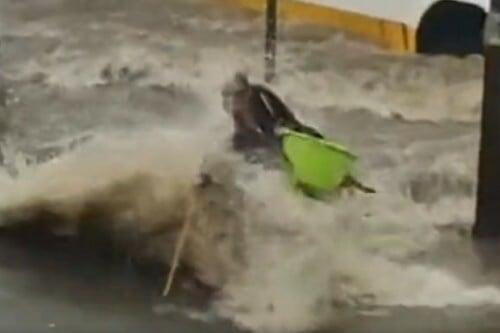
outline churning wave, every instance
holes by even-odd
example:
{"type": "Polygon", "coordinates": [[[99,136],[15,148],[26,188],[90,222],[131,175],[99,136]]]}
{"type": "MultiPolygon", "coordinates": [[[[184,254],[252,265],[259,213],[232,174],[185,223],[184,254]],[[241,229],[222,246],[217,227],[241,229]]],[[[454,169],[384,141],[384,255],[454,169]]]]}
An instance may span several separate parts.
{"type": "MultiPolygon", "coordinates": [[[[55,16],[23,25],[11,23],[8,41],[12,46],[3,59],[2,75],[15,85],[18,101],[8,108],[8,128],[1,144],[5,162],[0,177],[0,224],[4,229],[22,224],[42,223],[49,231],[66,238],[77,235],[89,225],[98,226],[133,257],[153,259],[168,266],[189,205],[194,203],[193,224],[182,259],[203,282],[221,290],[212,305],[216,313],[252,330],[295,331],[316,328],[336,321],[344,312],[370,306],[471,306],[500,303],[500,291],[494,287],[472,283],[468,277],[479,274],[465,236],[473,218],[477,148],[476,130],[481,87],[481,58],[393,57],[337,35],[312,39],[322,33],[288,27],[280,38],[279,77],[274,87],[304,120],[317,126],[328,136],[350,146],[362,157],[358,173],[378,190],[376,195],[347,195],[325,202],[310,201],[291,190],[282,172],[248,165],[228,150],[229,121],[220,110],[219,87],[235,70],[247,70],[254,77],[261,77],[262,62],[260,21],[251,18],[243,23],[211,15],[211,24],[190,9],[182,12],[185,17],[172,16],[161,25],[141,16],[140,6],[130,5],[130,12],[109,6],[108,21],[95,20],[91,8],[78,28],[55,16]],[[469,264],[467,275],[456,269],[454,247],[443,249],[439,245],[450,237],[448,229],[463,230],[454,241],[464,250],[457,255],[469,264]],[[204,189],[195,189],[201,169],[210,172],[217,183],[204,189]],[[438,266],[428,258],[438,256],[443,259],[438,266]],[[187,32],[194,43],[186,43],[187,32]]],[[[161,6],[185,6],[173,1],[161,6]]]]}

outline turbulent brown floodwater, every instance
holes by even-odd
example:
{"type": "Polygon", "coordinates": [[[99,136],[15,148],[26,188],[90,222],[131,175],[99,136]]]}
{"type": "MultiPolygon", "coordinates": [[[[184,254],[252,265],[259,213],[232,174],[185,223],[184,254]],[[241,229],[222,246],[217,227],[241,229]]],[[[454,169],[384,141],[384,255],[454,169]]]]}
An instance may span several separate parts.
{"type": "MultiPolygon", "coordinates": [[[[463,58],[390,55],[335,32],[308,27],[281,26],[277,81],[273,86],[306,122],[313,124],[330,137],[352,148],[361,158],[359,174],[378,189],[376,196],[358,195],[325,203],[311,202],[290,191],[282,173],[244,164],[228,152],[225,143],[230,131],[229,121],[221,110],[219,91],[223,82],[237,70],[247,71],[254,80],[262,77],[262,17],[227,9],[222,10],[194,0],[94,1],[0,1],[0,72],[3,87],[9,88],[8,105],[2,109],[2,151],[4,161],[0,176],[0,220],[4,226],[41,217],[40,212],[51,211],[50,228],[61,235],[74,234],[80,225],[98,221],[123,244],[134,244],[133,254],[168,262],[187,199],[201,167],[210,168],[223,185],[202,194],[197,207],[195,228],[183,261],[194,267],[199,278],[222,289],[220,294],[199,314],[171,304],[156,310],[199,319],[226,318],[240,327],[261,332],[301,331],[335,327],[343,331],[397,331],[403,326],[409,331],[467,332],[500,326],[491,315],[499,312],[500,290],[483,270],[466,237],[456,230],[468,230],[473,219],[482,61],[480,57],[463,58]]],[[[4,267],[5,276],[21,274],[20,268],[4,267]]],[[[173,328],[172,320],[157,325],[173,328]]],[[[186,325],[184,330],[196,330],[198,326],[186,325]]]]}

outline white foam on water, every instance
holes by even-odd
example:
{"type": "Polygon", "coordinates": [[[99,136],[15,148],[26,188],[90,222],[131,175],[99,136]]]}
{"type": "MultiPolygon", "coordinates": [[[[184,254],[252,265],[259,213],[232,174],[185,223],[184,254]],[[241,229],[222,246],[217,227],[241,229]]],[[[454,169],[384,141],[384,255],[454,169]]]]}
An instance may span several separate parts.
{"type": "MultiPolygon", "coordinates": [[[[344,309],[362,304],[443,307],[450,305],[471,306],[500,303],[500,290],[492,286],[473,286],[445,265],[437,267],[419,260],[419,255],[431,253],[443,237],[437,226],[463,224],[470,226],[473,216],[477,137],[465,128],[462,136],[442,139],[403,133],[416,141],[403,147],[391,142],[378,144],[368,141],[365,152],[377,148],[397,164],[360,169],[362,180],[378,189],[375,195],[356,194],[325,202],[315,202],[293,193],[281,172],[251,168],[252,178],[241,176],[248,170],[238,162],[222,159],[216,170],[223,181],[241,187],[245,195],[244,203],[236,209],[230,206],[233,192],[198,213],[210,219],[225,209],[237,211],[235,221],[214,218],[185,260],[197,267],[200,277],[221,287],[221,297],[214,306],[219,314],[255,331],[298,331],[317,328],[337,320],[344,309]],[[224,231],[227,241],[214,241],[215,230],[224,231]],[[227,170],[237,171],[236,179],[231,178],[227,170]],[[238,255],[229,250],[243,247],[238,255]]],[[[120,43],[109,43],[101,48],[86,47],[83,36],[71,36],[62,29],[51,37],[68,35],[68,44],[62,44],[56,52],[18,63],[5,71],[15,79],[40,71],[48,74],[47,85],[78,91],[102,82],[101,70],[110,62],[115,73],[124,66],[149,73],[135,85],[183,83],[205,102],[206,108],[198,111],[203,121],[181,127],[162,124],[131,127],[125,131],[111,128],[89,130],[94,139],[42,165],[24,165],[21,152],[11,154],[18,176],[12,177],[7,172],[0,174],[0,220],[3,224],[33,207],[47,205],[65,217],[69,224],[85,210],[89,201],[98,202],[103,219],[115,220],[126,219],[146,229],[169,223],[184,212],[182,203],[192,190],[204,158],[214,150],[221,156],[226,156],[225,150],[219,147],[228,126],[227,119],[220,110],[219,88],[223,81],[237,70],[247,70],[253,78],[262,76],[262,32],[253,25],[238,27],[237,32],[247,29],[251,36],[245,40],[218,40],[217,34],[233,26],[223,21],[204,32],[208,43],[194,46],[184,41],[186,36],[176,31],[163,38],[163,30],[149,31],[145,28],[116,29],[113,25],[100,26],[99,34],[119,34],[120,43]]],[[[481,59],[463,59],[390,56],[342,38],[336,37],[314,42],[282,41],[279,51],[279,78],[273,88],[298,110],[303,119],[330,119],[327,108],[348,112],[361,107],[386,119],[396,112],[409,120],[432,120],[443,132],[452,126],[444,120],[476,121],[481,89],[481,59]]],[[[53,127],[64,126],[65,119],[55,113],[75,111],[42,108],[53,127]]],[[[147,118],[123,103],[123,114],[139,121],[147,118]]],[[[195,18],[187,25],[199,35],[204,26],[195,18]]],[[[112,107],[87,111],[91,116],[118,111],[112,107]]],[[[368,153],[362,165],[371,167],[376,156],[368,153]]],[[[283,33],[282,38],[293,38],[294,31],[283,33]]],[[[357,137],[371,134],[357,128],[357,137]]],[[[378,133],[377,139],[387,139],[386,133],[378,133]]],[[[162,253],[161,258],[168,263],[170,256],[162,253]]],[[[58,25],[52,21],[48,32],[58,25]]]]}
{"type": "MultiPolygon", "coordinates": [[[[223,288],[225,297],[219,304],[223,313],[245,326],[256,330],[291,331],[312,329],[322,324],[334,322],[341,311],[335,304],[351,305],[366,302],[370,304],[441,307],[451,305],[463,305],[500,304],[500,291],[493,286],[470,287],[446,268],[437,268],[411,262],[409,258],[432,248],[440,237],[434,226],[427,210],[406,199],[382,192],[373,197],[362,196],[324,204],[305,202],[282,190],[285,184],[277,185],[267,178],[252,193],[264,197],[269,212],[257,214],[252,212],[254,228],[267,231],[249,235],[248,249],[249,263],[243,274],[223,288]],[[281,233],[272,233],[272,225],[288,231],[281,233]]],[[[441,218],[450,218],[455,212],[446,213],[441,211],[441,218]]]]}

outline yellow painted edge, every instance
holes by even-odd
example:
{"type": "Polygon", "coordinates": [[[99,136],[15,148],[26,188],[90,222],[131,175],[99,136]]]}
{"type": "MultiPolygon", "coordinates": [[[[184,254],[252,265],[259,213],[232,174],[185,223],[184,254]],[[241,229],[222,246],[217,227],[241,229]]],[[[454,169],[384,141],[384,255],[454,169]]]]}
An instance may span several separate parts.
{"type": "MultiPolygon", "coordinates": [[[[279,17],[287,22],[292,22],[321,25],[321,26],[332,27],[356,35],[382,47],[400,52],[415,53],[415,41],[416,35],[414,30],[403,23],[390,21],[361,14],[319,5],[303,2],[296,0],[279,0],[279,17]]],[[[235,6],[258,11],[265,11],[266,0],[216,0],[228,5],[235,6]]]]}

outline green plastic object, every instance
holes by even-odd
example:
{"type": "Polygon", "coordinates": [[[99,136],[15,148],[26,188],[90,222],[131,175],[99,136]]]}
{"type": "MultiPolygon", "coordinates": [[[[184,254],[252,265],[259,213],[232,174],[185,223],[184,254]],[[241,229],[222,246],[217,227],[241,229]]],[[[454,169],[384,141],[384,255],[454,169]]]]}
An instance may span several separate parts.
{"type": "Polygon", "coordinates": [[[335,143],[297,132],[289,130],[282,131],[282,148],[285,159],[288,163],[290,176],[293,185],[305,190],[314,196],[318,195],[322,193],[332,192],[339,188],[346,177],[351,175],[356,161],[357,157],[345,148],[335,143]]]}

